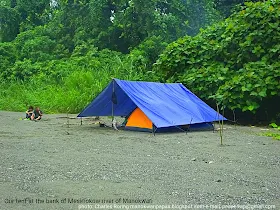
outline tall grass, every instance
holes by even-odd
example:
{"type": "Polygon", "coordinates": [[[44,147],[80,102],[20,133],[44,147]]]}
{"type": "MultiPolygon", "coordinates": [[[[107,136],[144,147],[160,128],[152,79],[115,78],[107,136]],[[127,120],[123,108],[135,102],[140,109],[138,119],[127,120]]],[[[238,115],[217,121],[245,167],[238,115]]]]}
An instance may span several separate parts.
{"type": "Polygon", "coordinates": [[[45,113],[78,113],[104,89],[111,80],[112,78],[116,78],[132,80],[140,80],[143,76],[142,72],[138,72],[133,69],[132,61],[128,60],[124,61],[120,57],[116,56],[112,58],[110,63],[100,65],[92,69],[91,69],[86,66],[76,66],[76,69],[59,80],[54,82],[53,78],[48,79],[46,75],[35,75],[24,82],[15,80],[7,82],[2,82],[0,85],[0,91],[1,95],[0,102],[0,110],[19,111],[25,111],[29,105],[40,106],[45,113]]]}

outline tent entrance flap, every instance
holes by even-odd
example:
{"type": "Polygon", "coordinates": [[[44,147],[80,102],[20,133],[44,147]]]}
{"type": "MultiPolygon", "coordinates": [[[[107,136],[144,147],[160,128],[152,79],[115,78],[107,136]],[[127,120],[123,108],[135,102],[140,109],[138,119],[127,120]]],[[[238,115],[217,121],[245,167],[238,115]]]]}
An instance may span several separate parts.
{"type": "Polygon", "coordinates": [[[127,128],[131,127],[132,128],[149,129],[151,129],[152,131],[153,125],[153,124],[151,120],[147,117],[141,109],[137,108],[131,113],[131,114],[128,119],[126,125],[127,128]]]}

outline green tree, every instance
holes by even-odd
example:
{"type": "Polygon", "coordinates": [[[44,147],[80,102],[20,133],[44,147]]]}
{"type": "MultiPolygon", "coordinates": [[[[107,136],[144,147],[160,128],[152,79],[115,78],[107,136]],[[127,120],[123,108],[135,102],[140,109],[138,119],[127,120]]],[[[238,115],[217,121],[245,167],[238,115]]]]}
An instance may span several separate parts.
{"type": "Polygon", "coordinates": [[[12,41],[17,35],[19,33],[20,17],[18,12],[16,9],[5,6],[1,6],[0,4],[0,42],[12,41]]]}
{"type": "Polygon", "coordinates": [[[32,29],[33,27],[46,24],[49,20],[50,16],[50,0],[16,0],[18,1],[12,3],[16,6],[14,8],[17,10],[20,15],[21,21],[21,31],[32,29]]]}
{"type": "Polygon", "coordinates": [[[244,3],[249,1],[254,2],[260,1],[258,0],[214,0],[215,7],[223,16],[227,17],[231,15],[232,14],[232,10],[234,10],[236,6],[241,5],[245,6],[244,5],[244,3]]]}
{"type": "Polygon", "coordinates": [[[0,77],[3,81],[4,80],[10,76],[11,72],[10,70],[11,68],[18,58],[17,51],[15,47],[16,46],[11,43],[7,42],[3,43],[0,43],[0,77]]]}
{"type": "Polygon", "coordinates": [[[59,59],[67,56],[68,52],[63,45],[57,42],[56,41],[56,40],[52,38],[52,34],[47,28],[42,26],[38,26],[32,30],[30,30],[20,33],[16,39],[15,39],[14,43],[18,51],[19,56],[19,60],[29,59],[34,63],[38,61],[45,61],[55,59],[59,59]]]}

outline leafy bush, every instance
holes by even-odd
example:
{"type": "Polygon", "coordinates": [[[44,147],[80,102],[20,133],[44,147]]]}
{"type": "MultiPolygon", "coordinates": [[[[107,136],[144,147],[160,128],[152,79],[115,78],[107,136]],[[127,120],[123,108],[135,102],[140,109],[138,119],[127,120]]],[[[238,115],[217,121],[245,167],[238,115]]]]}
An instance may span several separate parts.
{"type": "Polygon", "coordinates": [[[269,126],[275,129],[278,129],[280,132],[280,126],[275,123],[271,123],[269,126]]]}
{"type": "Polygon", "coordinates": [[[16,48],[13,44],[6,42],[8,43],[0,43],[0,78],[6,79],[5,78],[9,77],[9,71],[12,66],[17,59],[17,52],[16,48]]]}
{"type": "MultiPolygon", "coordinates": [[[[207,28],[194,37],[187,36],[169,45],[160,57],[154,66],[154,70],[162,81],[177,82],[182,82],[189,88],[201,97],[207,100],[214,100],[231,109],[240,109],[244,111],[256,112],[268,100],[272,98],[279,100],[280,96],[280,65],[279,61],[280,55],[280,5],[279,1],[270,0],[269,1],[253,3],[251,2],[245,3],[245,6],[224,21],[207,28]]],[[[268,110],[266,111],[276,113],[280,111],[278,106],[278,110],[268,110]]]]}

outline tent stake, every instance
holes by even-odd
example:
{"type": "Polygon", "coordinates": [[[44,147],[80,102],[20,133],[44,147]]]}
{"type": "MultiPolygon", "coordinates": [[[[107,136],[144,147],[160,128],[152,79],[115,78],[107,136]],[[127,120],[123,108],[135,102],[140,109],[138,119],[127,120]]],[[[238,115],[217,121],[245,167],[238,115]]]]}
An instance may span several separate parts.
{"type": "Polygon", "coordinates": [[[80,125],[82,125],[82,117],[80,118],[81,122],[80,120],[80,125]]]}

